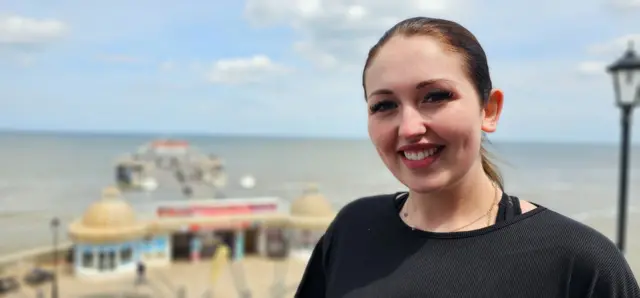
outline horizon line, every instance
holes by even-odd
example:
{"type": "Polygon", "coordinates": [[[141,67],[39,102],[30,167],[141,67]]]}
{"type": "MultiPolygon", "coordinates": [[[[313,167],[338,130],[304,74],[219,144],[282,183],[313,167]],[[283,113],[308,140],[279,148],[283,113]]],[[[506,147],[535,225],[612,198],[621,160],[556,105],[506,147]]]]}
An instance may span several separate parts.
{"type": "MultiPolygon", "coordinates": [[[[278,139],[293,140],[343,140],[362,141],[369,140],[369,136],[322,135],[273,134],[242,133],[188,132],[184,131],[164,132],[142,131],[122,131],[100,130],[91,131],[79,130],[57,130],[0,128],[0,134],[42,135],[92,136],[145,137],[153,138],[192,137],[236,138],[278,139]]],[[[489,143],[490,147],[491,143],[512,144],[575,144],[606,145],[617,146],[618,142],[599,142],[584,140],[544,140],[492,139],[489,143]]],[[[640,142],[634,143],[632,141],[632,145],[640,145],[640,142]]]]}

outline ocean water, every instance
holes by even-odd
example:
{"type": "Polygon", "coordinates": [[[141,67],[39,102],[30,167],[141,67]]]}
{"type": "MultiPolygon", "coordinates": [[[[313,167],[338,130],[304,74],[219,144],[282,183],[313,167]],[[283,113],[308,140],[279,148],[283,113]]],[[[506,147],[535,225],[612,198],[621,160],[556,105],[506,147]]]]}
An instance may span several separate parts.
{"type": "MultiPolygon", "coordinates": [[[[140,136],[0,133],[0,255],[50,243],[51,235],[47,224],[54,215],[63,219],[63,225],[80,216],[88,205],[99,198],[101,190],[114,182],[114,162],[116,158],[159,136],[140,136]]],[[[356,198],[368,195],[398,191],[404,189],[385,168],[368,140],[337,140],[228,137],[174,137],[186,140],[203,151],[218,154],[225,162],[230,182],[225,192],[230,196],[277,196],[287,200],[295,199],[309,181],[317,184],[336,209],[356,198]],[[246,173],[256,177],[256,187],[250,191],[242,189],[237,181],[246,173]]],[[[509,143],[495,143],[491,146],[505,177],[507,191],[524,199],[535,202],[582,221],[612,219],[616,216],[618,169],[618,146],[611,145],[509,143]]],[[[637,218],[640,204],[640,158],[640,148],[634,148],[632,154],[630,193],[631,218],[637,218]]],[[[141,212],[150,212],[149,206],[160,200],[179,200],[183,198],[177,191],[154,195],[126,195],[127,199],[141,212]]],[[[629,237],[633,237],[634,230],[630,228],[629,237]]]]}

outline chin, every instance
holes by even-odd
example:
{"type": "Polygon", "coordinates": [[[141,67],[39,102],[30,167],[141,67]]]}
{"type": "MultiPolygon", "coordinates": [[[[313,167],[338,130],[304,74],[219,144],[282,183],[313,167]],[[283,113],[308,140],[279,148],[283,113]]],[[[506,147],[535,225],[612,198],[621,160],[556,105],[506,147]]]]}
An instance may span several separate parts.
{"type": "Polygon", "coordinates": [[[418,175],[411,173],[403,173],[395,177],[410,190],[414,192],[421,193],[428,193],[439,190],[443,188],[448,184],[446,175],[442,173],[431,173],[427,175],[418,175]]]}
{"type": "Polygon", "coordinates": [[[417,182],[419,181],[412,181],[407,183],[403,182],[403,184],[408,187],[407,188],[413,192],[420,193],[430,193],[438,190],[443,188],[444,185],[439,183],[431,183],[423,181],[417,182]]]}

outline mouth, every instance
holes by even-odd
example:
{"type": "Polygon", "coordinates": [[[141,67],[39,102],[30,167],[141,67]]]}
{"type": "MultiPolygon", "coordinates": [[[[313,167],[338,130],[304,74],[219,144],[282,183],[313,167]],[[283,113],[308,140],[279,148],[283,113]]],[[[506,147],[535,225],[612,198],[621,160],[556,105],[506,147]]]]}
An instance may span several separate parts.
{"type": "Polygon", "coordinates": [[[430,166],[441,154],[446,147],[443,145],[427,145],[429,146],[422,145],[418,146],[414,145],[412,146],[407,146],[406,148],[402,148],[398,153],[403,161],[407,167],[412,168],[422,168],[430,166]]]}
{"type": "Polygon", "coordinates": [[[405,159],[416,161],[421,160],[434,156],[442,151],[445,147],[446,146],[436,146],[438,147],[427,148],[429,149],[417,150],[404,150],[400,152],[400,153],[405,159]]]}

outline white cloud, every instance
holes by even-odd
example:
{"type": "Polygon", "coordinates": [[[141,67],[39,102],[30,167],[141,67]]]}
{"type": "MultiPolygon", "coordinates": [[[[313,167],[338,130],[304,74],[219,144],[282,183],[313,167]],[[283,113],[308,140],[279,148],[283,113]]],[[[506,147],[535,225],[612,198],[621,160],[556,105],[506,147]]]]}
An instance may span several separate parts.
{"type": "Polygon", "coordinates": [[[503,43],[507,46],[519,43],[530,43],[543,38],[551,38],[562,35],[561,31],[581,27],[584,31],[584,21],[600,13],[605,5],[599,0],[571,0],[558,2],[554,0],[539,0],[535,2],[510,1],[450,0],[407,0],[403,1],[365,0],[248,0],[245,9],[245,17],[255,26],[288,26],[296,32],[298,38],[293,45],[294,50],[310,60],[317,66],[325,68],[350,66],[361,67],[367,51],[387,29],[402,19],[417,16],[440,17],[457,21],[471,29],[484,43],[503,43]]]}
{"type": "Polygon", "coordinates": [[[324,68],[337,66],[349,66],[356,65],[360,67],[367,50],[385,30],[398,21],[409,16],[422,15],[455,17],[460,15],[468,9],[468,3],[462,4],[465,0],[431,0],[427,1],[419,0],[390,1],[382,0],[369,0],[365,1],[353,0],[300,0],[294,1],[276,0],[248,0],[245,9],[245,16],[255,25],[263,26],[276,25],[289,25],[303,37],[293,45],[295,50],[317,65],[324,68]]]}
{"type": "Polygon", "coordinates": [[[176,23],[181,23],[193,20],[206,20],[212,22],[217,22],[222,7],[228,6],[228,2],[220,0],[191,0],[186,6],[183,2],[168,0],[96,0],[88,1],[66,0],[47,1],[37,0],[2,0],[0,6],[0,12],[15,12],[20,15],[31,16],[42,16],[64,21],[65,24],[73,30],[73,35],[69,37],[71,42],[80,41],[84,43],[96,43],[103,44],[107,42],[137,40],[157,34],[176,23]]]}
{"type": "Polygon", "coordinates": [[[64,36],[68,29],[67,25],[58,20],[48,19],[37,19],[14,15],[0,16],[0,45],[40,45],[56,41],[64,36]]]}
{"type": "Polygon", "coordinates": [[[606,73],[606,71],[607,63],[603,61],[584,61],[580,63],[579,62],[577,69],[578,73],[584,75],[602,75],[606,73]]]}
{"type": "Polygon", "coordinates": [[[587,53],[593,55],[619,55],[623,52],[628,48],[630,42],[632,42],[637,50],[640,46],[640,33],[635,34],[629,34],[618,37],[617,38],[600,43],[593,44],[587,47],[587,53]]]}
{"type": "Polygon", "coordinates": [[[241,58],[225,59],[216,61],[208,74],[208,78],[210,82],[220,84],[231,84],[254,83],[271,77],[275,75],[284,74],[290,72],[289,68],[274,62],[268,57],[264,55],[257,55],[247,58],[241,58]]]}
{"type": "Polygon", "coordinates": [[[589,58],[577,64],[577,72],[582,75],[602,75],[606,74],[606,67],[620,58],[629,47],[631,45],[635,48],[636,52],[640,52],[640,34],[628,34],[606,41],[592,44],[586,47],[586,52],[589,58]]]}

